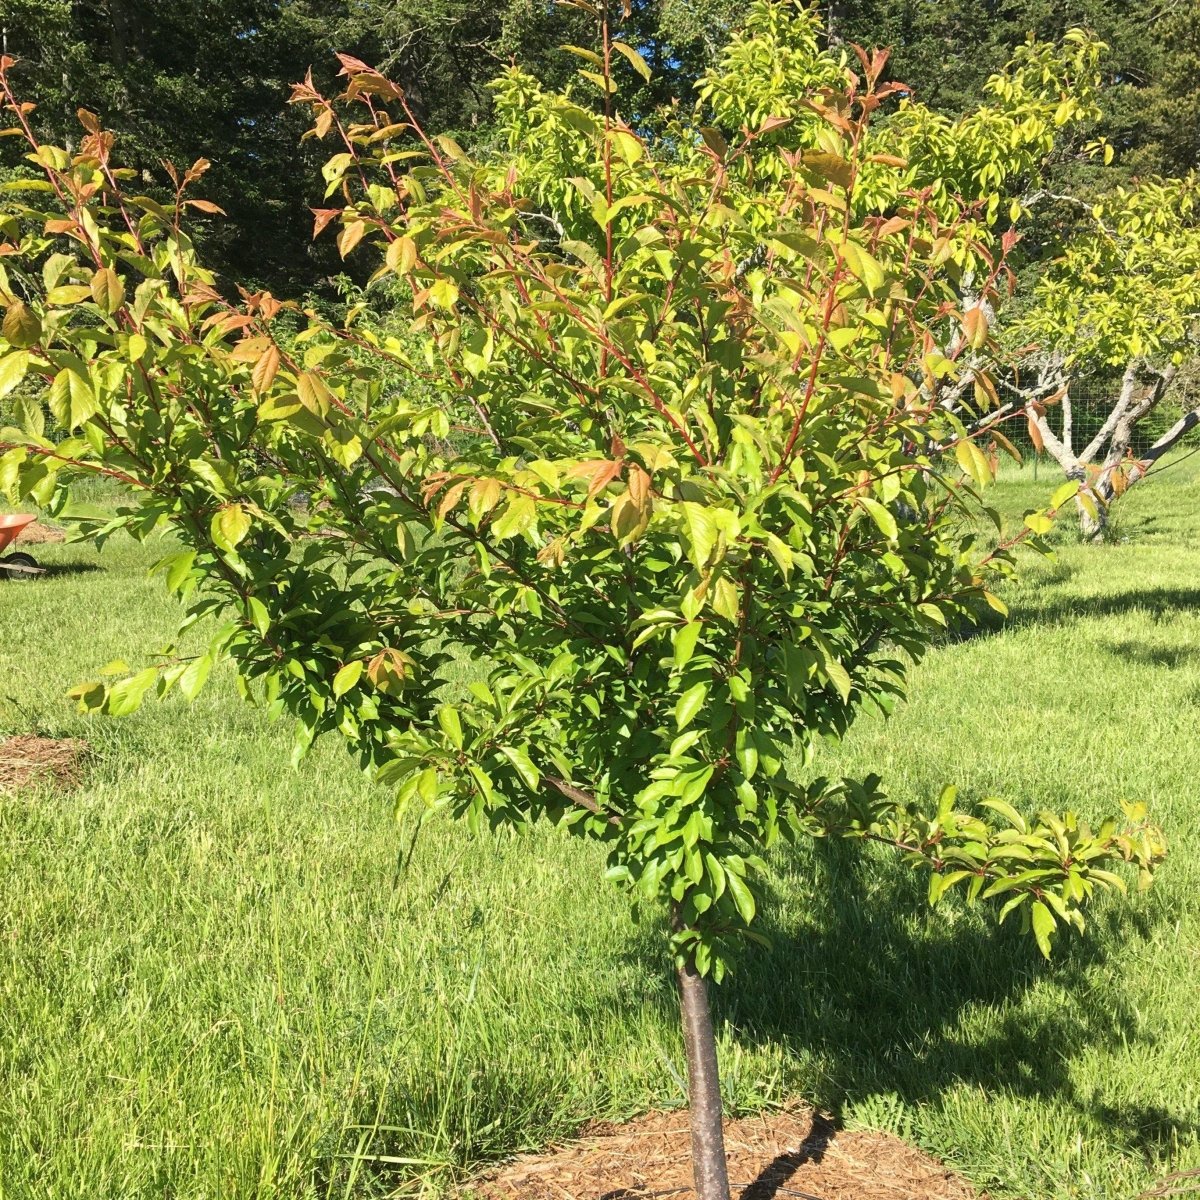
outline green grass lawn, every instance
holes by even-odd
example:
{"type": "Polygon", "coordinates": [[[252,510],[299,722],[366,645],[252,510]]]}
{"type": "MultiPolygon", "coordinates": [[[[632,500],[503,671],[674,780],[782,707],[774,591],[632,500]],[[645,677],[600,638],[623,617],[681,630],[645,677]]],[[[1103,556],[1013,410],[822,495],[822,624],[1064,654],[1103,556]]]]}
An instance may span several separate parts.
{"type": "MultiPolygon", "coordinates": [[[[323,745],[296,773],[287,766],[289,734],[239,702],[224,676],[190,708],[174,700],[117,721],[74,716],[63,691],[117,656],[135,662],[170,636],[174,609],[144,570],[162,549],[115,542],[101,554],[79,545],[38,549],[60,571],[33,584],[0,584],[0,730],[86,736],[96,751],[83,789],[0,797],[0,1200],[176,1200],[374,1196],[447,1183],[481,1160],[545,1144],[594,1117],[620,1117],[682,1100],[683,1049],[657,920],[631,924],[626,898],[601,879],[601,854],[548,829],[476,839],[449,823],[426,826],[406,871],[397,870],[411,837],[336,744],[323,745]]],[[[1200,457],[1176,465],[1120,502],[1117,544],[1085,549],[1062,534],[1056,562],[1027,561],[1024,581],[1007,589],[1011,620],[938,649],[914,675],[912,701],[889,722],[864,717],[849,742],[818,765],[823,772],[880,772],[895,793],[927,796],[954,782],[968,799],[998,793],[1025,809],[1066,805],[1097,816],[1125,796],[1148,800],[1173,849],[1152,892],[1098,905],[1085,938],[1064,937],[1050,966],[1026,940],[962,907],[924,908],[922,881],[893,866],[871,873],[842,845],[777,858],[766,925],[775,951],[748,953],[719,1000],[726,1097],[741,1111],[801,1095],[851,1121],[892,1129],[933,1150],[995,1195],[1131,1197],[1167,1171],[1200,1164],[1200,738],[1200,457]]],[[[1044,502],[1055,481],[1047,470],[1039,483],[1015,473],[995,489],[1006,510],[1044,502]]]]}

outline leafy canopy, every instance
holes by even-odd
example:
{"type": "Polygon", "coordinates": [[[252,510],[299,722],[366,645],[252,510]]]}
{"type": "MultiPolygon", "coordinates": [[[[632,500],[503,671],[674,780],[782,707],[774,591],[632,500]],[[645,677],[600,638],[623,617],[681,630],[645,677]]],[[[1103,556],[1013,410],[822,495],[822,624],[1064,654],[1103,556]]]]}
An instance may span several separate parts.
{"type": "MultiPolygon", "coordinates": [[[[181,177],[173,207],[133,194],[111,160],[112,140],[89,113],[79,153],[35,144],[14,96],[6,94],[45,178],[5,228],[2,378],[44,380],[46,404],[24,402],[24,429],[5,431],[0,483],[10,494],[61,505],[70,474],[99,469],[130,485],[129,506],[96,532],[171,530],[183,545],[159,564],[168,586],[189,600],[185,627],[212,615],[225,620],[205,653],[76,690],[82,706],[126,713],[151,691],[197,693],[218,655],[235,660],[244,694],[296,720],[298,755],[320,734],[337,730],[402,807],[448,808],[475,827],[547,817],[609,844],[611,876],[672,907],[675,953],[704,973],[725,971],[727,937],[748,927],[758,908],[764,851],[783,839],[834,834],[881,839],[931,870],[931,900],[957,883],[1019,909],[1043,946],[1097,886],[1119,885],[1114,859],[1152,867],[1163,847],[1139,808],[1131,830],[1045,813],[1031,826],[1004,802],[988,801],[995,824],[956,810],[951,790],[926,814],[888,800],[877,782],[811,780],[804,770],[820,737],[841,737],[865,703],[888,709],[903,690],[905,670],[945,628],[990,603],[989,578],[1010,568],[1013,544],[1050,524],[1044,512],[998,543],[979,495],[993,466],[936,394],[965,347],[988,344],[987,318],[960,303],[960,283],[998,304],[1013,239],[991,236],[999,188],[1036,158],[1063,106],[1087,106],[1089,41],[1074,39],[1061,54],[1033,46],[996,85],[996,108],[970,118],[992,132],[972,139],[909,103],[885,125],[873,121],[897,85],[879,84],[883,54],[848,63],[820,50],[805,11],[763,4],[702,85],[700,113],[650,132],[620,119],[612,80],[614,55],[645,71],[637,50],[619,42],[583,49],[578,90],[552,93],[515,69],[496,84],[502,151],[480,159],[423,132],[402,89],[355,59],[342,58],[345,93],[331,102],[305,82],[293,98],[312,112],[314,137],[336,141],[316,230],[335,227],[341,254],[374,255],[376,283],[410,314],[403,337],[372,328],[353,310],[339,328],[259,292],[228,303],[197,259],[184,222],[203,163],[181,177]],[[445,666],[465,658],[478,672],[467,690],[447,686],[445,666]],[[946,173],[958,143],[991,156],[946,173]]],[[[994,403],[994,388],[980,371],[976,404],[994,403]]]]}
{"type": "Polygon", "coordinates": [[[1017,346],[1033,341],[1071,366],[1091,369],[1123,365],[1140,358],[1177,366],[1197,353],[1197,319],[1200,314],[1200,181],[1194,173],[1180,179],[1147,178],[1130,187],[1120,187],[1091,207],[1077,232],[1036,284],[1028,311],[1014,325],[1010,341],[1017,346]]]}

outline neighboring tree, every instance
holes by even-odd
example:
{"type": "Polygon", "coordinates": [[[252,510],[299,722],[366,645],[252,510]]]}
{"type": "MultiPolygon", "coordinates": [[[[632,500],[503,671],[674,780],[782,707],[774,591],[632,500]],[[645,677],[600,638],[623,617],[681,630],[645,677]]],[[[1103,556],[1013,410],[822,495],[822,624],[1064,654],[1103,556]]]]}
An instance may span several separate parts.
{"type": "MultiPolygon", "coordinates": [[[[78,141],[77,107],[104,114],[122,139],[124,164],[142,175],[141,189],[164,201],[172,194],[163,161],[184,166],[203,154],[213,162],[209,195],[230,217],[195,231],[209,260],[224,276],[235,275],[239,281],[294,279],[302,287],[318,277],[322,263],[309,261],[303,242],[307,199],[294,185],[300,127],[283,109],[288,84],[312,61],[330,58],[329,43],[300,41],[297,28],[284,24],[276,0],[210,0],[203,4],[166,4],[148,0],[5,0],[4,17],[6,53],[20,60],[13,73],[24,93],[37,97],[38,107],[31,119],[40,136],[70,148],[78,141]]],[[[15,142],[0,142],[0,156],[10,163],[20,160],[15,142]]],[[[336,258],[323,265],[336,270],[336,258]]]]}
{"type": "MultiPolygon", "coordinates": [[[[512,60],[553,86],[568,81],[575,63],[560,45],[595,41],[595,16],[565,6],[513,0],[486,6],[461,0],[209,0],[204,4],[164,4],[159,0],[6,0],[0,7],[2,51],[20,60],[13,76],[23,93],[39,99],[32,123],[41,138],[71,148],[78,139],[76,108],[97,112],[121,139],[123,164],[142,172],[144,189],[161,202],[171,196],[164,160],[183,166],[204,155],[212,164],[206,191],[229,217],[192,232],[224,287],[238,283],[331,294],[329,279],[341,270],[337,257],[310,243],[308,206],[319,198],[319,189],[298,187],[297,180],[317,180],[320,162],[298,143],[303,126],[285,105],[291,82],[312,68],[319,86],[333,86],[339,50],[372,62],[403,82],[411,105],[425,128],[483,146],[490,140],[493,117],[492,78],[512,60]]],[[[744,0],[712,0],[686,5],[636,0],[625,20],[627,39],[642,48],[657,72],[647,84],[624,62],[616,68],[631,100],[644,112],[687,91],[744,7],[744,0]]],[[[18,146],[0,142],[0,171],[20,162],[18,146]]]]}
{"type": "Polygon", "coordinates": [[[223,300],[183,228],[199,163],[167,207],[125,191],[107,136],[89,113],[79,154],[38,144],[2,72],[0,86],[46,177],[33,205],[5,221],[0,391],[42,378],[49,412],[30,401],[0,447],[0,488],[62,508],[65,482],[79,472],[105,472],[129,486],[129,506],[96,532],[172,530],[182,544],[159,564],[168,586],[188,599],[186,625],[219,614],[225,621],[205,652],[76,690],[81,706],[120,715],[152,692],[196,695],[219,656],[234,660],[244,694],[297,721],[296,754],[335,730],[404,809],[447,809],[473,828],[547,818],[608,845],[611,876],[663,910],[678,980],[689,1069],[696,1185],[701,1200],[727,1198],[716,1056],[706,977],[722,978],[761,904],[765,851],[798,838],[835,836],[884,842],[929,874],[931,902],[955,887],[1019,913],[1046,954],[1058,924],[1082,925],[1081,907],[1096,889],[1123,885],[1112,865],[1133,860],[1146,876],[1164,848],[1139,805],[1094,831],[1073,813],[1026,819],[1002,800],[963,813],[951,788],[928,810],[887,798],[877,781],[810,779],[805,769],[820,738],[842,737],[864,704],[891,707],[907,671],[946,626],[998,601],[987,585],[1052,516],[1039,510],[1015,534],[988,541],[990,461],[935,392],[959,370],[950,330],[975,350],[988,340],[981,304],[997,304],[1011,236],[994,245],[988,214],[1008,171],[1039,152],[1054,112],[1087,110],[1089,41],[1029,50],[997,87],[998,104],[978,119],[1004,138],[976,138],[915,110],[876,131],[871,119],[895,89],[879,82],[885,56],[852,56],[857,75],[819,47],[817,22],[803,10],[761,3],[704,83],[704,122],[635,129],[618,115],[613,63],[647,72],[637,49],[611,38],[603,12],[598,49],[578,48],[583,86],[567,96],[514,69],[497,84],[497,152],[473,159],[452,138],[425,135],[402,89],[355,59],[343,58],[344,94],[330,102],[308,81],[294,95],[337,151],[323,169],[332,206],[316,213],[345,256],[370,251],[374,282],[412,315],[402,336],[373,329],[356,309],[337,327],[258,292],[223,300]],[[444,666],[466,656],[488,671],[465,689],[450,687],[444,666]],[[952,159],[954,145],[985,150],[984,165],[952,159]],[[960,306],[962,279],[972,280],[973,309],[960,306]]]}
{"type": "Polygon", "coordinates": [[[1193,174],[1182,180],[1149,179],[1130,189],[1120,188],[1084,212],[1080,227],[1033,287],[1030,300],[1003,335],[1015,357],[1015,368],[1005,386],[1006,404],[988,415],[988,422],[1023,412],[1034,448],[1053,457],[1068,479],[1081,485],[1077,498],[1083,535],[1094,540],[1104,533],[1110,506],[1200,423],[1200,405],[1180,385],[1200,353],[1200,180],[1193,174]],[[1079,435],[1073,392],[1106,378],[1114,380],[1100,422],[1079,435]],[[1162,413],[1174,405],[1175,413],[1163,424],[1162,413]]]}
{"type": "Polygon", "coordinates": [[[1042,42],[1059,41],[1071,26],[1086,28],[1110,47],[1102,66],[1103,113],[1098,116],[1089,136],[1105,138],[1119,154],[1114,165],[1057,163],[1047,181],[1057,191],[1065,180],[1103,191],[1134,174],[1181,175],[1200,164],[1200,84],[1193,66],[1200,52],[1200,0],[1078,0],[1066,5],[1045,0],[1018,0],[981,6],[968,0],[941,0],[936,4],[915,4],[902,0],[835,0],[825,8],[837,14],[836,27],[844,39],[892,48],[889,75],[910,85],[921,102],[952,117],[971,111],[979,104],[988,80],[1030,36],[1042,42]]]}

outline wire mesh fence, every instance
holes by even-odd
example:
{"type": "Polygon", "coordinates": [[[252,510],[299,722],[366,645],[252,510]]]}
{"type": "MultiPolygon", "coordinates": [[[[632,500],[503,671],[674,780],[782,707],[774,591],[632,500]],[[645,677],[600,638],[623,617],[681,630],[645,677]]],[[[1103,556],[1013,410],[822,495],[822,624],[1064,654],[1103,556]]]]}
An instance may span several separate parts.
{"type": "MultiPolygon", "coordinates": [[[[1072,428],[1071,443],[1073,451],[1078,454],[1089,445],[1111,413],[1119,395],[1120,385],[1118,380],[1111,389],[1093,388],[1070,392],[1069,401],[1072,428]]],[[[1194,394],[1188,389],[1168,396],[1159,406],[1140,421],[1134,429],[1129,452],[1135,459],[1143,457],[1183,414],[1200,404],[1200,388],[1194,394]]],[[[1039,460],[1052,461],[1046,453],[1038,452],[1028,432],[1024,418],[1019,416],[1002,427],[1005,434],[1018,448],[1027,462],[1032,462],[1036,469],[1039,460]]],[[[1048,410],[1047,417],[1053,432],[1058,436],[1062,436],[1064,412],[1060,401],[1048,410]]],[[[1185,444],[1200,444],[1200,430],[1186,435],[1185,444]]]]}

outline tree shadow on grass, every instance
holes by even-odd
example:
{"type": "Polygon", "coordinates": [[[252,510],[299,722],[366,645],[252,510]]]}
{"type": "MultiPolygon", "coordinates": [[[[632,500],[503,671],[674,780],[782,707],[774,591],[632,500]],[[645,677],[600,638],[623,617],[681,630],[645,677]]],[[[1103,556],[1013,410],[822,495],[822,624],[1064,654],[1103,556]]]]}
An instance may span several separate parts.
{"type": "MultiPolygon", "coordinates": [[[[1013,920],[997,929],[991,910],[980,914],[952,901],[928,915],[924,877],[849,842],[819,841],[790,853],[767,888],[757,928],[773,945],[740,950],[732,977],[714,991],[715,1023],[742,1046],[777,1046],[784,1065],[778,1093],[799,1094],[836,1119],[881,1096],[894,1096],[906,1106],[935,1105],[954,1087],[1056,1101],[1104,1123],[1113,1144],[1129,1154],[1161,1157],[1199,1133],[1190,1115],[1106,1102],[1103,1095],[1084,1094],[1071,1079],[1072,1060],[1077,1049],[1152,1044],[1109,961],[1131,939],[1145,938],[1178,915],[1167,903],[1103,903],[1091,912],[1085,937],[1064,931],[1049,964],[1013,920]]],[[[527,1149],[530,1129],[545,1130],[547,1141],[571,1132],[579,1084],[564,1064],[525,1077],[497,1059],[473,1058],[465,1065],[473,1098],[439,1076],[384,1085],[403,1088],[403,1097],[363,1097],[363,1128],[372,1124],[368,1113],[404,1111],[410,1128],[379,1127],[341,1162],[357,1159],[367,1175],[394,1183],[426,1156],[462,1167],[527,1149]],[[446,1145],[425,1147],[426,1130],[445,1127],[446,1145]]],[[[647,1007],[670,1029],[678,1025],[678,1002],[668,955],[666,920],[650,919],[630,926],[622,957],[639,983],[630,988],[628,969],[589,981],[587,1010],[572,1014],[592,1025],[628,1030],[644,1023],[647,1007]]],[[[766,1200],[780,1192],[802,1159],[784,1154],[745,1193],[766,1200]]],[[[731,1110],[756,1088],[733,1055],[724,1063],[731,1110]]],[[[668,1071],[682,1070],[682,1046],[667,1043],[668,1071]]],[[[347,1130],[330,1139],[345,1153],[347,1130]]],[[[819,1156],[825,1143],[819,1139],[804,1152],[819,1156]]],[[[325,1181],[336,1192],[338,1168],[325,1181]]]]}
{"type": "Polygon", "coordinates": [[[1200,659],[1200,647],[1190,646],[1169,646],[1153,645],[1141,641],[1124,640],[1108,642],[1104,646],[1104,651],[1126,664],[1139,666],[1162,667],[1173,670],[1186,666],[1200,659]]]}
{"type": "Polygon", "coordinates": [[[43,569],[44,573],[43,578],[62,577],[98,572],[104,569],[98,564],[90,562],[68,562],[64,563],[44,564],[43,569]]]}
{"type": "Polygon", "coordinates": [[[962,642],[1037,625],[1057,625],[1069,621],[1114,615],[1136,611],[1148,614],[1155,623],[1167,620],[1179,613],[1200,611],[1200,587],[1157,587],[1145,589],[1130,589],[1105,595],[1087,596],[1061,594],[1022,596],[1006,617],[989,609],[972,624],[964,624],[953,629],[947,639],[954,642],[962,642]]]}
{"type": "MultiPolygon", "coordinates": [[[[788,895],[813,895],[813,907],[803,912],[780,890],[765,900],[757,928],[771,940],[771,949],[753,947],[742,952],[730,980],[714,991],[715,1019],[744,1044],[776,1044],[795,1065],[795,1074],[781,1083],[837,1117],[872,1097],[895,1095],[908,1106],[935,1103],[954,1087],[965,1085],[979,1092],[1051,1099],[1107,1124],[1113,1143],[1136,1155],[1185,1142],[1199,1131],[1189,1115],[1104,1106],[1103,1097],[1081,1092],[1070,1075],[1073,1052],[1084,1047],[1126,1048],[1131,1041],[1153,1044],[1108,963],[1124,942],[1149,936],[1157,925],[1175,918],[1161,906],[1134,908],[1128,901],[1106,902],[1089,914],[1089,930],[1082,938],[1064,929],[1048,964],[1014,919],[999,928],[987,904],[980,914],[955,901],[928,914],[923,875],[865,858],[858,846],[819,841],[811,855],[797,852],[793,869],[809,879],[786,888],[788,895]]],[[[672,1013],[676,1004],[659,938],[664,930],[644,930],[632,950],[645,967],[649,997],[672,1013]]]]}
{"type": "Polygon", "coordinates": [[[1200,610],[1200,587],[1155,587],[1146,589],[1136,588],[1099,596],[1057,596],[1044,603],[1024,604],[1010,619],[1017,625],[1037,623],[1058,623],[1067,618],[1106,616],[1136,611],[1147,612],[1155,622],[1167,619],[1181,612],[1192,612],[1200,610]]]}

